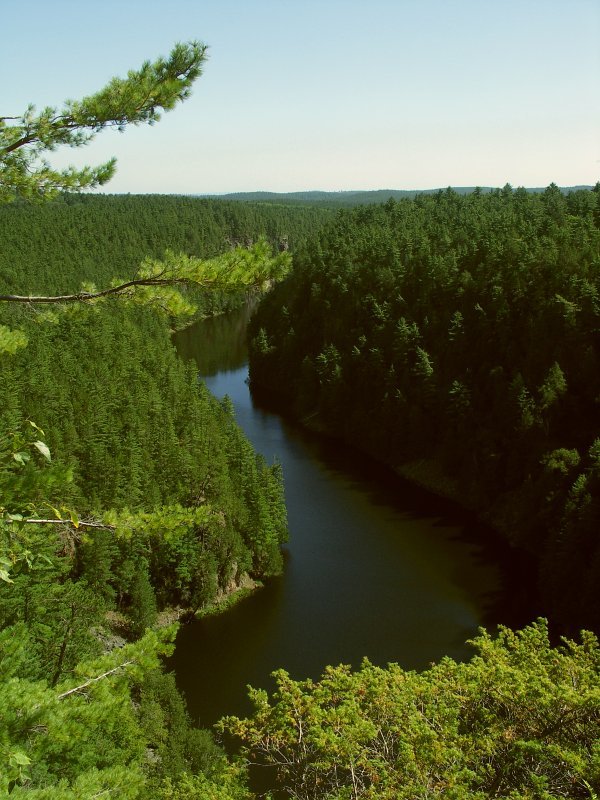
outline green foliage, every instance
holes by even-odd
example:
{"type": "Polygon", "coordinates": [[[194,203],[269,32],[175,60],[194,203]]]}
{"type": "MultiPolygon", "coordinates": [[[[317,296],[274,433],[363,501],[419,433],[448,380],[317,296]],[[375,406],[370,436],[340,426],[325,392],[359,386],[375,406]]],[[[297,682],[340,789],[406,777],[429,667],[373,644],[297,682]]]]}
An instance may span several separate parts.
{"type": "Polygon", "coordinates": [[[184,774],[175,782],[168,778],[155,796],[158,800],[249,800],[252,796],[240,781],[239,771],[230,765],[219,774],[217,780],[211,779],[202,774],[194,775],[184,774]]]}
{"type": "Polygon", "coordinates": [[[50,563],[49,552],[40,541],[39,533],[29,525],[29,521],[40,505],[48,505],[44,502],[58,486],[65,487],[72,479],[72,472],[63,466],[51,463],[51,453],[45,441],[45,432],[30,420],[26,420],[18,429],[0,436],[0,580],[11,584],[13,575],[45,567],[50,563]]]}
{"type": "MultiPolygon", "coordinates": [[[[30,789],[42,791],[51,785],[57,792],[71,790],[88,785],[100,790],[122,791],[125,797],[138,797],[143,778],[141,767],[144,744],[134,708],[130,701],[131,687],[159,666],[158,655],[169,651],[169,641],[175,633],[171,630],[158,636],[151,633],[135,644],[126,646],[94,660],[79,663],[75,676],[52,687],[43,679],[33,681],[18,677],[12,677],[0,684],[0,699],[3,710],[0,743],[2,758],[0,785],[4,792],[10,791],[17,797],[29,795],[30,789]],[[15,753],[22,754],[15,764],[15,753]]],[[[79,797],[92,797],[91,793],[79,797]]]]}
{"type": "Polygon", "coordinates": [[[0,353],[14,354],[18,349],[27,346],[28,341],[27,337],[22,331],[16,330],[12,330],[6,326],[0,324],[0,353]]]}
{"type": "MultiPolygon", "coordinates": [[[[0,205],[0,239],[2,246],[2,278],[0,292],[4,298],[13,297],[12,305],[1,310],[7,324],[0,331],[0,347],[9,353],[26,344],[26,332],[16,330],[31,313],[14,307],[17,297],[30,310],[29,296],[34,295],[52,311],[37,310],[35,321],[57,323],[59,315],[80,316],[82,301],[87,305],[118,296],[120,304],[149,305],[157,314],[183,316],[191,314],[205,316],[235,307],[244,301],[247,291],[257,291],[266,281],[280,278],[290,262],[286,244],[295,245],[320,226],[326,215],[315,210],[258,207],[181,197],[113,197],[64,195],[56,201],[39,206],[20,203],[0,205]],[[266,242],[279,251],[272,256],[266,242]]],[[[29,335],[37,336],[37,325],[29,335]]]]}
{"type": "Polygon", "coordinates": [[[457,499],[478,510],[503,530],[514,545],[527,549],[539,562],[545,611],[565,629],[600,628],[600,605],[596,588],[600,574],[600,493],[590,447],[599,435],[600,355],[597,332],[600,320],[600,237],[597,190],[564,194],[554,185],[535,195],[520,189],[462,195],[449,190],[341,213],[295,256],[293,273],[264,298],[250,326],[250,375],[254,391],[278,398],[293,414],[357,445],[402,471],[411,462],[428,460],[453,480],[457,499]],[[578,592],[564,592],[565,583],[582,587],[578,592]]]}
{"type": "Polygon", "coordinates": [[[139,704],[138,713],[143,734],[152,751],[152,756],[148,772],[153,787],[157,787],[167,777],[176,780],[184,773],[212,776],[220,772],[225,762],[224,753],[215,743],[209,731],[192,727],[182,698],[177,689],[173,675],[153,672],[135,690],[136,700],[139,704]]]}
{"type": "Polygon", "coordinates": [[[148,564],[151,584],[160,608],[168,604],[201,607],[248,570],[258,577],[281,571],[279,547],[286,535],[281,470],[258,460],[229,413],[198,384],[193,369],[179,362],[162,324],[146,311],[134,313],[116,306],[98,315],[92,308],[78,319],[63,318],[54,326],[42,326],[23,354],[7,359],[4,371],[6,382],[0,389],[6,411],[0,415],[6,427],[27,415],[38,420],[50,433],[53,462],[42,469],[41,435],[26,422],[27,444],[8,436],[0,469],[6,515],[14,517],[2,527],[7,538],[4,556],[16,564],[22,550],[33,552],[32,542],[41,536],[29,522],[34,511],[40,516],[63,520],[61,547],[71,554],[73,573],[95,587],[95,591],[127,612],[132,599],[132,582],[142,563],[148,564]],[[102,531],[89,526],[90,519],[113,530],[111,545],[102,531]],[[54,372],[70,376],[68,381],[56,384],[54,372]]]}
{"type": "Polygon", "coordinates": [[[550,647],[546,626],[541,621],[517,633],[502,628],[495,639],[483,632],[473,643],[478,654],[468,663],[458,664],[447,658],[421,674],[406,672],[393,663],[383,670],[366,661],[357,673],[344,666],[327,668],[320,681],[294,681],[283,671],[276,672],[277,690],[270,700],[265,691],[251,691],[255,712],[249,719],[225,718],[219,726],[240,739],[246,759],[271,768],[273,786],[287,797],[308,798],[476,798],[499,797],[522,798],[587,798],[600,791],[600,651],[595,636],[583,633],[581,645],[567,640],[560,648],[550,647]]]}
{"type": "MultiPolygon", "coordinates": [[[[1,295],[0,301],[25,304],[29,306],[52,304],[64,312],[69,304],[84,303],[89,306],[117,297],[126,305],[140,305],[170,317],[192,316],[196,309],[176,287],[189,285],[195,289],[228,292],[251,288],[266,289],[271,281],[281,279],[288,271],[290,260],[287,252],[272,256],[270,245],[262,238],[256,244],[249,248],[236,248],[210,260],[205,260],[167,252],[161,261],[146,258],[131,280],[112,279],[110,287],[98,290],[88,283],[81,291],[68,295],[1,295]]],[[[13,353],[28,340],[22,332],[11,332],[5,327],[3,351],[13,353]]],[[[45,316],[44,321],[59,322],[56,310],[51,317],[45,316]]],[[[80,316],[80,312],[75,309],[75,315],[80,316]]]]}
{"type": "Polygon", "coordinates": [[[157,620],[157,608],[156,597],[150,581],[147,565],[141,560],[136,566],[136,572],[130,590],[130,613],[132,620],[132,632],[137,637],[142,635],[148,629],[153,628],[157,620]]]}

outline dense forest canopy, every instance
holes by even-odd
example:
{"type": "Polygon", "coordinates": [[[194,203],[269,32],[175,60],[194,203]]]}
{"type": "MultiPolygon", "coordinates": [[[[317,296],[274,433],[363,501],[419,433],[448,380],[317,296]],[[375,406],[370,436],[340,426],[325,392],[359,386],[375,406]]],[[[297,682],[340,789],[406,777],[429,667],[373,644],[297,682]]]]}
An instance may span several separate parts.
{"type": "Polygon", "coordinates": [[[553,184],[540,195],[510,188],[461,196],[451,190],[340,213],[295,259],[294,273],[265,298],[251,325],[251,378],[254,389],[280,396],[296,415],[367,450],[406,473],[462,500],[499,526],[514,544],[535,554],[540,567],[539,581],[548,613],[563,629],[600,628],[600,607],[597,588],[600,582],[600,436],[599,414],[600,380],[600,185],[565,195],[553,184]]]}
{"type": "MultiPolygon", "coordinates": [[[[102,287],[108,286],[117,276],[123,280],[134,278],[145,258],[162,260],[167,250],[200,260],[213,259],[237,246],[250,246],[262,238],[266,239],[276,252],[295,249],[326,220],[328,212],[320,209],[272,208],[261,205],[246,205],[174,196],[92,196],[63,194],[52,202],[41,205],[14,203],[0,207],[0,227],[6,263],[2,275],[2,292],[24,294],[59,294],[78,291],[84,283],[102,287]]],[[[201,315],[222,311],[239,304],[245,297],[243,287],[235,286],[200,291],[190,282],[183,290],[201,315]]]]}

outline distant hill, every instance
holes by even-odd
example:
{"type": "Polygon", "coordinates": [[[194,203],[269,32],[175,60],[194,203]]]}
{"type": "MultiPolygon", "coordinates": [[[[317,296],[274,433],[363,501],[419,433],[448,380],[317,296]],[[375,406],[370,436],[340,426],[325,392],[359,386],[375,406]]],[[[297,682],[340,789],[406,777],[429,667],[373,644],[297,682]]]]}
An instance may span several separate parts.
{"type": "MultiPolygon", "coordinates": [[[[383,203],[390,199],[413,198],[420,194],[430,194],[442,191],[445,189],[403,190],[393,189],[342,191],[331,192],[323,191],[309,191],[282,193],[264,191],[232,193],[220,195],[202,195],[211,198],[235,201],[283,204],[317,205],[332,207],[347,207],[372,204],[383,203]]],[[[484,193],[492,192],[496,187],[450,187],[456,192],[462,195],[472,193],[477,188],[484,193]]],[[[564,193],[581,189],[591,189],[591,186],[560,187],[564,193]]],[[[527,191],[533,193],[543,192],[546,187],[529,187],[527,191]]]]}

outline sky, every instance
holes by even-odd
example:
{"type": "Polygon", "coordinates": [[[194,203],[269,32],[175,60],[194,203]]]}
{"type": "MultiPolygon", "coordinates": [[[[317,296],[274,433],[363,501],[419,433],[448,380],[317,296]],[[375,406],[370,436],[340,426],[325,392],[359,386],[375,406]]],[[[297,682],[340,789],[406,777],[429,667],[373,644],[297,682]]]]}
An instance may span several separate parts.
{"type": "Polygon", "coordinates": [[[139,67],[143,61],[167,54],[176,41],[201,40],[209,45],[209,58],[190,98],[154,125],[102,132],[88,147],[52,154],[53,165],[100,163],[116,155],[118,172],[103,192],[214,194],[247,191],[421,189],[451,186],[532,186],[593,184],[600,179],[600,3],[596,0],[171,0],[29,0],[25,4],[3,1],[0,58],[0,116],[17,116],[32,102],[39,108],[96,92],[112,77],[139,67]]]}

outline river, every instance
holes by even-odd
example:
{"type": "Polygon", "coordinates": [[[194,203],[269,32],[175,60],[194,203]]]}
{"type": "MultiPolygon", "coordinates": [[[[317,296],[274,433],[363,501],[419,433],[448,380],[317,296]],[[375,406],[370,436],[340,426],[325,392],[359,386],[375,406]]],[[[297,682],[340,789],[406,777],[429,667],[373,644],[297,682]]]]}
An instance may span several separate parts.
{"type": "Polygon", "coordinates": [[[363,656],[380,665],[393,661],[408,669],[421,669],[445,655],[464,660],[471,651],[464,641],[476,634],[479,625],[500,622],[514,623],[509,609],[499,617],[499,593],[505,579],[478,541],[489,538],[481,526],[453,505],[407,483],[356,450],[311,433],[254,404],[248,388],[245,331],[249,308],[202,322],[174,336],[181,356],[195,359],[202,378],[215,396],[232,398],[238,422],[254,446],[271,462],[275,458],[283,465],[290,540],[285,550],[285,573],[222,615],[196,621],[181,628],[171,664],[194,721],[207,727],[226,713],[249,713],[246,685],[271,688],[270,672],[282,666],[296,678],[318,676],[326,664],[348,663],[358,667],[363,656]]]}

